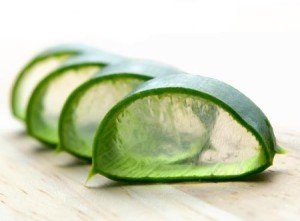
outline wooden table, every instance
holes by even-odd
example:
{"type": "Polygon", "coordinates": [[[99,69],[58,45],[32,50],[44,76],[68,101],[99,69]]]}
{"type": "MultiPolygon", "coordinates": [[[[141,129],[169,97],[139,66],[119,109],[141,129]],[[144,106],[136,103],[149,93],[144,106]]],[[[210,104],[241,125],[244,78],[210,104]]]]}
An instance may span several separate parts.
{"type": "Polygon", "coordinates": [[[287,148],[289,154],[276,156],[273,166],[263,173],[250,177],[243,181],[214,183],[210,182],[195,183],[161,184],[130,184],[115,182],[98,175],[85,186],[85,180],[89,169],[88,165],[66,154],[57,155],[53,150],[45,147],[18,129],[0,132],[0,220],[92,220],[149,220],[153,221],[160,220],[238,220],[242,219],[251,220],[300,220],[300,133],[279,132],[277,137],[281,145],[287,148]]]}

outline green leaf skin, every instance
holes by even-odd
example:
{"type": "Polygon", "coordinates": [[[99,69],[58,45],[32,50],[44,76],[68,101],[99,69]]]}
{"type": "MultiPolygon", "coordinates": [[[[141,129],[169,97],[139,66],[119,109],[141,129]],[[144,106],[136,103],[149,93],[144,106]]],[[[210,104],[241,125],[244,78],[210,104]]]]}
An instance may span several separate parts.
{"type": "Polygon", "coordinates": [[[86,53],[97,50],[90,47],[84,45],[74,44],[69,44],[67,45],[61,45],[50,48],[41,52],[37,55],[30,61],[27,64],[20,72],[17,77],[12,87],[11,102],[11,109],[14,116],[19,120],[24,121],[26,116],[26,110],[28,102],[30,95],[33,90],[35,85],[49,73],[61,65],[70,58],[86,53]],[[50,62],[51,67],[46,68],[44,66],[50,62]],[[32,73],[35,69],[35,77],[32,76],[32,73]]]}
{"type": "Polygon", "coordinates": [[[53,71],[38,84],[31,95],[26,113],[26,124],[28,133],[32,136],[43,142],[54,145],[58,143],[58,122],[60,113],[64,103],[67,98],[74,89],[89,79],[102,68],[110,64],[117,63],[126,58],[125,57],[104,52],[97,51],[83,54],[70,59],[61,66],[53,71]]]}
{"type": "Polygon", "coordinates": [[[92,167],[89,177],[98,173],[115,180],[146,182],[163,182],[213,180],[217,181],[235,179],[263,171],[272,164],[276,146],[276,142],[272,128],[267,118],[263,113],[250,99],[234,88],[218,80],[200,76],[185,74],[160,77],[149,81],[139,87],[110,110],[104,118],[96,133],[93,146],[92,167]],[[212,125],[212,132],[200,123],[207,122],[212,125]],[[218,117],[212,121],[207,121],[210,117],[210,113],[218,117]],[[198,154],[190,154],[197,148],[198,154]],[[192,158],[181,157],[190,155],[192,158]],[[204,143],[209,135],[209,141],[204,143]],[[216,107],[211,110],[210,106],[216,107]]]}
{"type": "Polygon", "coordinates": [[[132,60],[126,60],[117,64],[108,66],[103,69],[92,78],[77,88],[68,98],[63,108],[59,122],[59,137],[60,139],[59,150],[64,150],[78,157],[91,160],[92,156],[92,145],[95,132],[102,119],[110,108],[124,97],[135,88],[146,81],[155,77],[168,75],[182,72],[177,69],[170,66],[152,61],[134,59],[132,60]]]}

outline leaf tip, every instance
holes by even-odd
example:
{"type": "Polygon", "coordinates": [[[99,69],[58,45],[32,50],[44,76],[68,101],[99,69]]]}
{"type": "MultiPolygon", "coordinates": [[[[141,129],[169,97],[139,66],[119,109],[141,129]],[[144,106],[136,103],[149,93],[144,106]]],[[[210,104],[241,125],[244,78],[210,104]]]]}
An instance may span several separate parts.
{"type": "Polygon", "coordinates": [[[90,170],[85,182],[85,186],[94,176],[95,174],[96,176],[96,172],[93,166],[90,170]]]}
{"type": "Polygon", "coordinates": [[[286,154],[289,152],[284,148],[282,147],[277,145],[275,149],[275,152],[278,154],[286,154]]]}
{"type": "Polygon", "coordinates": [[[60,146],[62,145],[57,145],[55,151],[56,154],[60,154],[63,150],[64,149],[60,146]]]}

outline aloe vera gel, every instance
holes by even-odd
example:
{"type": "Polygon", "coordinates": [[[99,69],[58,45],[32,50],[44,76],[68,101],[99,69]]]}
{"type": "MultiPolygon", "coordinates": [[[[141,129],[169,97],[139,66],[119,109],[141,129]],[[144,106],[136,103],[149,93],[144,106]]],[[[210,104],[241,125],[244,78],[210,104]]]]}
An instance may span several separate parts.
{"type": "Polygon", "coordinates": [[[25,122],[28,134],[44,143],[50,144],[60,151],[65,151],[75,156],[92,162],[89,179],[98,173],[114,180],[146,182],[162,182],[213,180],[219,181],[241,178],[264,170],[272,164],[275,153],[283,153],[282,149],[277,146],[272,127],[264,113],[246,96],[226,83],[207,77],[188,74],[171,66],[152,61],[127,58],[84,46],[66,45],[48,49],[39,54],[26,65],[17,78],[13,86],[12,101],[12,111],[15,117],[25,122]]]}
{"type": "Polygon", "coordinates": [[[60,45],[45,50],[40,53],[33,58],[21,71],[18,76],[13,86],[11,103],[14,116],[21,120],[25,120],[27,107],[30,97],[34,89],[38,83],[50,73],[71,58],[80,55],[96,50],[87,46],[81,45],[60,45]]]}
{"type": "Polygon", "coordinates": [[[102,174],[113,179],[122,180],[151,181],[175,181],[209,179],[226,179],[243,176],[263,170],[272,164],[276,146],[273,131],[266,117],[252,101],[235,89],[224,83],[213,79],[185,74],[157,78],[146,83],[120,102],[107,114],[99,128],[95,139],[93,157],[93,168],[91,174],[98,173],[102,174]]]}
{"type": "Polygon", "coordinates": [[[111,65],[101,70],[98,74],[88,81],[83,84],[74,91],[68,99],[64,106],[60,119],[60,125],[59,130],[60,142],[59,149],[67,151],[70,153],[83,158],[91,159],[92,153],[93,139],[97,128],[108,111],[118,102],[138,86],[150,79],[160,76],[181,73],[180,71],[172,67],[151,61],[141,60],[127,60],[114,65],[111,65]]]}
{"type": "Polygon", "coordinates": [[[73,58],[57,69],[56,69],[40,82],[34,90],[30,99],[28,106],[26,118],[27,130],[29,134],[44,142],[51,144],[56,144],[59,142],[58,137],[58,127],[59,117],[63,106],[66,100],[73,90],[96,74],[100,70],[109,64],[116,63],[123,59],[122,57],[102,52],[93,53],[87,54],[73,58]]]}

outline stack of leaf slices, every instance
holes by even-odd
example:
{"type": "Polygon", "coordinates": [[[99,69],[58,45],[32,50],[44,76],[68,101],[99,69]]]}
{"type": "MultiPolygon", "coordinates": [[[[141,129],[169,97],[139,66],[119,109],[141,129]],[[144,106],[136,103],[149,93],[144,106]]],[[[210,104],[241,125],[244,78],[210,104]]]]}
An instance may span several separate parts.
{"type": "Polygon", "coordinates": [[[28,134],[45,143],[55,146],[60,151],[65,151],[75,156],[93,162],[89,178],[98,173],[115,180],[147,182],[159,182],[203,180],[224,180],[235,179],[263,171],[272,164],[275,153],[282,151],[277,145],[273,130],[266,116],[250,99],[234,88],[220,81],[206,77],[188,74],[171,66],[152,61],[127,58],[82,45],[62,45],[45,50],[32,59],[20,73],[13,86],[12,101],[12,111],[14,116],[26,123],[28,134]]]}

